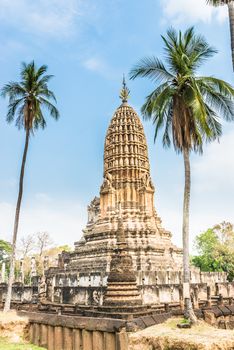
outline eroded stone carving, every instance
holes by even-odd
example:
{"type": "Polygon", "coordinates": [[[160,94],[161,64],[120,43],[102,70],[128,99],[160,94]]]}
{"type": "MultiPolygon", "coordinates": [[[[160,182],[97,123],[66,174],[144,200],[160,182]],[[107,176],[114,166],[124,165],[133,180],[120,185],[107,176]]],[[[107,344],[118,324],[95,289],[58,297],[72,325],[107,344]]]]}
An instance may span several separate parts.
{"type": "MultiPolygon", "coordinates": [[[[106,172],[105,176],[104,174],[104,179],[103,183],[101,187],[101,190],[108,190],[113,188],[112,185],[112,174],[111,176],[110,172],[106,172]]],[[[112,163],[111,161],[111,165],[112,167],[112,163]]]]}

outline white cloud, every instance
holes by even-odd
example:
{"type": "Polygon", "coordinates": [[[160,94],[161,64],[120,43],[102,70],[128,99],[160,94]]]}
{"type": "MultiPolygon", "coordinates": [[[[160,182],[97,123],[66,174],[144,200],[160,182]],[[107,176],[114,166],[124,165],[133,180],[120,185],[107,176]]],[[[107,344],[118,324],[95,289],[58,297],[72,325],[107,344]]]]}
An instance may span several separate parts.
{"type": "Polygon", "coordinates": [[[75,23],[76,17],[81,14],[79,7],[81,4],[81,0],[39,0],[35,1],[27,0],[0,0],[0,17],[1,21],[16,27],[20,30],[38,34],[46,34],[52,36],[67,36],[73,31],[75,23]]]}
{"type": "Polygon", "coordinates": [[[115,79],[113,80],[119,79],[119,78],[122,74],[122,72],[120,73],[117,67],[114,68],[107,62],[103,59],[99,57],[95,56],[93,56],[83,60],[82,65],[88,70],[97,73],[105,78],[110,79],[115,79]]]}
{"type": "Polygon", "coordinates": [[[103,72],[106,68],[104,62],[102,60],[92,57],[94,58],[89,58],[83,62],[83,66],[87,69],[91,71],[99,72],[103,72]]]}
{"type": "Polygon", "coordinates": [[[161,0],[161,4],[163,9],[164,19],[168,20],[168,19],[172,21],[174,25],[182,23],[187,23],[206,22],[210,22],[214,17],[218,22],[222,22],[227,19],[228,14],[226,6],[214,7],[207,5],[205,0],[161,0]]]}
{"type": "MultiPolygon", "coordinates": [[[[86,206],[78,202],[64,200],[60,202],[44,194],[36,195],[36,201],[30,200],[29,205],[23,205],[21,211],[18,236],[23,236],[29,234],[33,234],[42,231],[48,231],[56,244],[68,244],[73,246],[74,241],[78,241],[82,234],[82,230],[86,223],[87,219],[86,206]]],[[[7,202],[0,202],[0,237],[11,241],[15,209],[15,205],[7,202]]]]}

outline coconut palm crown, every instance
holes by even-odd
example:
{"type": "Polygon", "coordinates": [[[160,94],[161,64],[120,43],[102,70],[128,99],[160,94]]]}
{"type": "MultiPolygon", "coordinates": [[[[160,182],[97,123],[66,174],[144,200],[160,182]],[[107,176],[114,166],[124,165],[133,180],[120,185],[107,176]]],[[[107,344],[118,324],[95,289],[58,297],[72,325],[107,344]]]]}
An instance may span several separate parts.
{"type": "Polygon", "coordinates": [[[195,34],[193,28],[189,28],[184,34],[178,33],[173,29],[169,29],[166,36],[161,36],[164,42],[165,58],[166,65],[156,57],[142,59],[130,72],[131,80],[140,77],[147,77],[157,84],[152,93],[148,96],[141,110],[144,118],[152,120],[155,127],[155,139],[157,138],[159,130],[163,129],[162,139],[164,147],[168,147],[173,143],[175,149],[178,153],[183,153],[185,173],[184,200],[183,209],[183,227],[182,231],[183,241],[183,270],[185,317],[191,320],[191,322],[196,322],[196,318],[191,306],[191,300],[189,290],[190,277],[189,254],[189,214],[191,181],[190,168],[190,155],[191,151],[203,153],[203,143],[218,139],[222,133],[221,117],[228,122],[234,120],[234,89],[229,83],[211,76],[197,76],[197,71],[204,62],[215,54],[216,50],[210,46],[203,37],[195,34]]]}
{"type": "Polygon", "coordinates": [[[172,141],[176,152],[183,152],[184,149],[202,152],[204,140],[209,141],[218,138],[222,133],[221,118],[227,121],[234,120],[234,106],[233,102],[234,90],[230,84],[220,79],[213,77],[197,76],[196,73],[203,63],[217,52],[213,47],[209,46],[204,37],[194,34],[194,28],[190,28],[182,35],[181,31],[179,34],[173,29],[168,29],[166,37],[162,36],[164,42],[165,58],[166,65],[156,57],[148,57],[144,58],[131,70],[130,74],[131,80],[140,77],[148,77],[155,83],[159,84],[156,88],[146,99],[146,101],[141,110],[145,119],[151,119],[155,125],[155,140],[158,134],[158,131],[164,127],[163,138],[163,146],[169,147],[172,141]]]}
{"type": "Polygon", "coordinates": [[[46,121],[43,113],[43,109],[47,109],[52,117],[57,120],[59,116],[57,108],[49,101],[53,99],[56,103],[56,99],[52,91],[48,89],[48,82],[54,76],[50,75],[45,75],[48,66],[43,65],[37,69],[33,60],[30,64],[22,63],[21,76],[21,82],[10,82],[3,87],[1,92],[3,97],[9,97],[8,114],[7,112],[6,120],[10,123],[15,120],[16,125],[20,128],[22,127],[26,130],[32,132],[40,127],[43,128],[46,126],[46,121]]]}

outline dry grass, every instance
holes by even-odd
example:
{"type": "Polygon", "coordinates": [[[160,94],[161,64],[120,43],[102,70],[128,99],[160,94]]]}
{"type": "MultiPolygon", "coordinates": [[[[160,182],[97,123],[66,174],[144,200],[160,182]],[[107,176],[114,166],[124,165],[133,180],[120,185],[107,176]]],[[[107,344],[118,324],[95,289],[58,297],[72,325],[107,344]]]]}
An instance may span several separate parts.
{"type": "Polygon", "coordinates": [[[20,342],[23,338],[27,338],[28,334],[28,322],[27,318],[18,316],[16,312],[15,311],[11,311],[7,313],[0,312],[0,336],[4,338],[9,339],[10,342],[16,343],[20,342]]]}
{"type": "Polygon", "coordinates": [[[0,312],[0,323],[4,323],[3,324],[11,322],[23,321],[27,322],[27,318],[26,317],[22,317],[17,315],[16,311],[12,310],[6,313],[0,312]]]}
{"type": "Polygon", "coordinates": [[[129,350],[202,350],[234,350],[234,331],[217,329],[208,325],[205,321],[201,321],[190,329],[180,329],[176,326],[179,321],[177,318],[173,318],[162,324],[150,327],[142,331],[130,335],[130,345],[129,350]]]}
{"type": "Polygon", "coordinates": [[[34,345],[28,343],[27,338],[28,340],[28,319],[25,317],[18,316],[15,311],[11,311],[7,313],[0,312],[0,349],[9,350],[41,350],[45,349],[34,345]]]}

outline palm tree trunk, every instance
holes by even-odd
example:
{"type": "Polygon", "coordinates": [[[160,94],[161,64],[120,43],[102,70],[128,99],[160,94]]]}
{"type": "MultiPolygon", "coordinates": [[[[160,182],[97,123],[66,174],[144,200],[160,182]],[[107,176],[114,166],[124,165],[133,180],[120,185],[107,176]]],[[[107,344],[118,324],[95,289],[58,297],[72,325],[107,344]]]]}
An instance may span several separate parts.
{"type": "Polygon", "coordinates": [[[234,69],[234,1],[232,1],[228,3],[229,18],[230,24],[231,43],[232,57],[233,71],[234,69]]]}
{"type": "Polygon", "coordinates": [[[13,235],[12,248],[12,252],[10,260],[10,270],[8,283],[8,287],[6,299],[4,307],[4,312],[8,312],[10,309],[11,300],[12,294],[12,286],[14,279],[15,256],[16,250],[16,243],[18,230],[19,220],[20,211],[21,207],[21,203],[23,192],[23,188],[24,172],[27,154],[29,141],[30,132],[28,128],[26,131],[26,135],[24,151],[22,160],[20,176],[19,187],[18,197],[17,202],[15,214],[14,228],[13,235]]]}
{"type": "Polygon", "coordinates": [[[185,318],[189,319],[192,323],[196,323],[196,317],[193,311],[191,302],[190,293],[190,274],[189,251],[189,218],[190,196],[191,182],[190,167],[190,163],[189,150],[184,148],[183,154],[184,158],[185,176],[184,198],[183,209],[183,282],[184,282],[183,286],[184,308],[185,308],[184,313],[185,318]]]}

